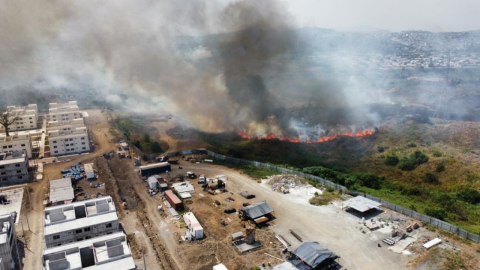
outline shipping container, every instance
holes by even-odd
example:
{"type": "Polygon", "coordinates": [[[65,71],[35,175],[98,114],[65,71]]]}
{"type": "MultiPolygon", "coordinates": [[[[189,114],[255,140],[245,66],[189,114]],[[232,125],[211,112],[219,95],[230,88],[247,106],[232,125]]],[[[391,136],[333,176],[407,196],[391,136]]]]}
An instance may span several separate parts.
{"type": "Polygon", "coordinates": [[[164,196],[171,206],[173,208],[176,210],[181,210],[183,209],[183,205],[182,201],[170,190],[168,190],[166,191],[164,196]]]}

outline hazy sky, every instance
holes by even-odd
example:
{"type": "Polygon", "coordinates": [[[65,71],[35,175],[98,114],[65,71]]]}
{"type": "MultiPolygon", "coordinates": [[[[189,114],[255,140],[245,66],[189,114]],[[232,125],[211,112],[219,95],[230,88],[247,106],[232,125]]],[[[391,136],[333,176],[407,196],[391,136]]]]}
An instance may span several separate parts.
{"type": "Polygon", "coordinates": [[[290,11],[300,27],[305,26],[312,26],[326,28],[340,29],[344,28],[369,27],[394,31],[412,30],[445,31],[457,31],[480,30],[480,0],[287,0],[286,2],[290,11]]]}

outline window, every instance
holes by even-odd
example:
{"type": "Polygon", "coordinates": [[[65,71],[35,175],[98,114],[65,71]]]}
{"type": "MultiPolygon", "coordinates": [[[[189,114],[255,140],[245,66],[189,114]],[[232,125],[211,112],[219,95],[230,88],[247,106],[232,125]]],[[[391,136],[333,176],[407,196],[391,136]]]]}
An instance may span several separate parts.
{"type": "Polygon", "coordinates": [[[112,228],[112,224],[111,223],[107,223],[109,224],[106,224],[106,228],[112,228]]]}
{"type": "Polygon", "coordinates": [[[87,149],[85,148],[87,147],[82,147],[83,150],[87,149]]]}
{"type": "Polygon", "coordinates": [[[25,144],[21,144],[22,147],[25,147],[25,144]]]}
{"type": "Polygon", "coordinates": [[[85,238],[86,240],[91,238],[91,236],[86,236],[85,238]]]}
{"type": "Polygon", "coordinates": [[[30,121],[30,124],[34,123],[32,122],[34,121],[30,121]]]}
{"type": "Polygon", "coordinates": [[[12,148],[12,145],[9,145],[8,148],[12,148]]]}
{"type": "Polygon", "coordinates": [[[0,166],[0,169],[4,169],[6,167],[4,166],[0,166]]]}
{"type": "Polygon", "coordinates": [[[15,164],[15,167],[20,167],[20,164],[15,164]]]}
{"type": "Polygon", "coordinates": [[[72,137],[71,139],[70,137],[69,141],[73,141],[72,137]]]}
{"type": "Polygon", "coordinates": [[[54,153],[58,153],[58,151],[54,151],[54,153]]]}
{"type": "Polygon", "coordinates": [[[68,139],[65,139],[65,141],[68,141],[68,139]]]}
{"type": "Polygon", "coordinates": [[[86,227],[85,229],[84,227],[84,232],[88,232],[92,229],[90,227],[86,227]]]}
{"type": "Polygon", "coordinates": [[[83,145],[85,145],[85,142],[80,143],[83,145]]]}
{"type": "Polygon", "coordinates": [[[29,117],[30,120],[32,120],[32,117],[29,117]]]}
{"type": "Polygon", "coordinates": [[[16,177],[19,179],[20,179],[24,178],[21,176],[16,177]]]}
{"type": "Polygon", "coordinates": [[[2,181],[7,181],[7,178],[2,178],[2,181]]]}
{"type": "Polygon", "coordinates": [[[65,144],[65,146],[69,146],[69,144],[65,144]]]}
{"type": "Polygon", "coordinates": [[[53,143],[57,143],[57,141],[55,140],[53,141],[51,142],[53,143]]]}
{"type": "Polygon", "coordinates": [[[3,146],[4,149],[8,147],[7,146],[3,146]]]}
{"type": "Polygon", "coordinates": [[[7,174],[5,173],[7,172],[1,172],[0,174],[3,175],[7,174]]]}
{"type": "Polygon", "coordinates": [[[55,148],[57,148],[57,146],[52,147],[55,148]]]}
{"type": "Polygon", "coordinates": [[[77,234],[81,234],[82,233],[82,229],[78,229],[74,232],[77,234]]]}
{"type": "Polygon", "coordinates": [[[60,235],[55,235],[54,234],[53,239],[56,240],[60,239],[60,235]]]}
{"type": "Polygon", "coordinates": [[[82,137],[81,136],[81,140],[84,140],[86,138],[82,137]]]}

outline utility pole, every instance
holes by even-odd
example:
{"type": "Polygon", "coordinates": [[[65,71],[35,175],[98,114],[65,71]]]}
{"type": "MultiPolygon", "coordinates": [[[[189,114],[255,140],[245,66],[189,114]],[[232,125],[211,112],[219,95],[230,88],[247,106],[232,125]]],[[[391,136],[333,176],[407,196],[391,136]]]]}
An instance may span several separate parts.
{"type": "Polygon", "coordinates": [[[25,214],[26,219],[27,221],[27,225],[30,232],[32,232],[29,225],[28,214],[25,214]]]}
{"type": "Polygon", "coordinates": [[[35,210],[33,208],[33,205],[31,200],[31,196],[29,190],[28,184],[27,183],[26,190],[27,188],[27,193],[29,198],[29,202],[31,210],[35,210]]]}
{"type": "Polygon", "coordinates": [[[145,257],[144,246],[142,246],[142,253],[144,266],[144,270],[147,270],[146,265],[145,257]]]}

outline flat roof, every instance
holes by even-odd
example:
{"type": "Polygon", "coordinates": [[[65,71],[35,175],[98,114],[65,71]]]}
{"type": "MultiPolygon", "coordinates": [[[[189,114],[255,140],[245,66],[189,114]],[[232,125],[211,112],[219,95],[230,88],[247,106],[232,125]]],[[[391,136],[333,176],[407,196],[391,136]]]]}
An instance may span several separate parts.
{"type": "Polygon", "coordinates": [[[20,219],[22,202],[24,193],[24,187],[19,188],[9,189],[8,188],[1,189],[1,194],[6,196],[6,198],[10,203],[4,205],[0,204],[0,215],[8,215],[12,212],[16,212],[17,216],[15,222],[17,225],[20,219]]]}
{"type": "Polygon", "coordinates": [[[45,227],[45,235],[50,235],[73,230],[86,227],[104,223],[111,222],[118,220],[117,212],[112,212],[106,214],[83,218],[70,220],[65,222],[50,225],[45,227]]]}
{"type": "Polygon", "coordinates": [[[140,170],[144,170],[153,168],[169,166],[171,165],[167,162],[159,162],[161,163],[157,163],[141,166],[140,165],[140,170]]]}
{"type": "MultiPolygon", "coordinates": [[[[135,269],[135,263],[131,253],[131,251],[126,239],[126,235],[121,232],[98,237],[87,240],[81,241],[47,249],[43,253],[43,257],[45,268],[46,270],[57,269],[54,265],[67,265],[69,269],[107,270],[111,269],[120,270],[126,270],[135,269]],[[84,249],[90,250],[94,257],[93,265],[82,268],[82,256],[80,250],[86,251],[84,249]]],[[[68,268],[60,268],[64,270],[68,268]]]]}
{"type": "Polygon", "coordinates": [[[70,187],[72,186],[70,178],[61,178],[63,179],[52,180],[48,183],[50,183],[50,189],[62,188],[66,187],[70,187]]]}
{"type": "Polygon", "coordinates": [[[372,209],[378,209],[380,205],[382,204],[375,201],[374,201],[362,196],[358,196],[343,202],[343,207],[348,207],[360,212],[364,212],[368,211],[372,209]]]}
{"type": "Polygon", "coordinates": [[[27,157],[26,153],[23,151],[13,151],[15,152],[1,153],[0,154],[0,165],[5,165],[21,163],[26,161],[27,157]]]}

